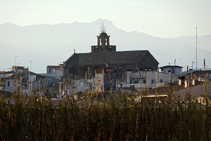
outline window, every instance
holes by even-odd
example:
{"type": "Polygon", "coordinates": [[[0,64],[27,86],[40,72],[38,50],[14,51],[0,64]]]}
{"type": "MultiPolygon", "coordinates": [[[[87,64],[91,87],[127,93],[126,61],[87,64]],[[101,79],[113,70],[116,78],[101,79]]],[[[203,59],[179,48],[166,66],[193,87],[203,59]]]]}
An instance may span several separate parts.
{"type": "Polygon", "coordinates": [[[160,79],[160,83],[163,83],[163,81],[164,80],[160,79]]]}
{"type": "Polygon", "coordinates": [[[48,72],[51,73],[51,68],[50,69],[49,67],[48,72]]]}
{"type": "Polygon", "coordinates": [[[154,82],[153,78],[151,81],[152,85],[154,82]]]}
{"type": "Polygon", "coordinates": [[[203,103],[205,103],[205,100],[203,98],[203,103]]]}
{"type": "Polygon", "coordinates": [[[143,80],[143,83],[146,83],[146,80],[143,80]]]}
{"type": "Polygon", "coordinates": [[[7,85],[10,86],[10,81],[9,82],[8,80],[7,85]]]}

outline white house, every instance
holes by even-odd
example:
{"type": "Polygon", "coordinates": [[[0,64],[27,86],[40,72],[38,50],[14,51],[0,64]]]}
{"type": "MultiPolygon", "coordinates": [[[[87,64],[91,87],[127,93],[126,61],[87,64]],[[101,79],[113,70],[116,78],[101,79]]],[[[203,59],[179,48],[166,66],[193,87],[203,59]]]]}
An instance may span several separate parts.
{"type": "Polygon", "coordinates": [[[14,74],[14,71],[5,71],[7,72],[3,71],[1,72],[0,73],[0,91],[4,91],[5,89],[5,80],[14,74]]]}
{"type": "Polygon", "coordinates": [[[184,68],[182,66],[172,65],[168,65],[160,67],[161,71],[162,72],[168,74],[166,73],[176,74],[182,72],[182,68],[184,68]]]}
{"type": "Polygon", "coordinates": [[[5,86],[5,90],[9,92],[14,93],[16,90],[17,92],[18,85],[21,88],[22,92],[30,93],[29,92],[31,91],[29,90],[33,88],[33,83],[37,80],[37,76],[36,74],[31,72],[27,73],[23,72],[21,75],[21,73],[19,74],[15,74],[6,79],[5,86]]]}
{"type": "Polygon", "coordinates": [[[7,78],[14,74],[14,71],[8,71],[4,72],[0,72],[0,78],[7,78]]]}
{"type": "Polygon", "coordinates": [[[60,65],[56,66],[47,66],[47,72],[48,76],[57,77],[55,78],[61,79],[63,76],[63,67],[61,63],[60,65]]]}
{"type": "Polygon", "coordinates": [[[167,84],[171,81],[171,73],[166,74],[161,72],[153,71],[146,71],[146,74],[144,71],[140,71],[140,75],[138,71],[134,72],[130,71],[127,71],[127,74],[125,80],[123,78],[123,81],[118,84],[118,87],[130,87],[132,86],[136,88],[136,89],[145,88],[154,88],[159,86],[163,86],[167,84]]]}
{"type": "Polygon", "coordinates": [[[38,80],[38,79],[43,76],[41,76],[32,72],[28,71],[28,68],[26,68],[23,66],[13,66],[11,72],[14,72],[12,73],[8,73],[8,77],[6,78],[5,79],[5,91],[13,93],[16,91],[17,91],[18,85],[19,87],[22,91],[24,93],[30,93],[30,91],[34,86],[34,82],[38,80]]]}

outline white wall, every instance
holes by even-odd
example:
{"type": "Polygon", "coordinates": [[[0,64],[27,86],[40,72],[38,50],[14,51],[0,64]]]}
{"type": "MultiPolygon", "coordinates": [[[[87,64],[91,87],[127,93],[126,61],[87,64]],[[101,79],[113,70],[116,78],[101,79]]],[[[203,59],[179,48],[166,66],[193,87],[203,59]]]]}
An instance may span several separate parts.
{"type": "Polygon", "coordinates": [[[6,82],[5,86],[5,90],[9,92],[14,92],[16,89],[17,85],[18,84],[14,81],[14,79],[7,79],[6,82]],[[16,83],[16,87],[15,84],[15,82],[16,83]],[[9,82],[9,86],[8,84],[9,82]]]}
{"type": "Polygon", "coordinates": [[[47,72],[48,76],[52,76],[57,78],[60,79],[63,75],[63,68],[62,67],[60,68],[47,68],[47,72]],[[51,72],[49,72],[49,69],[51,69],[51,72]]]}
{"type": "Polygon", "coordinates": [[[0,73],[0,78],[5,78],[9,77],[15,73],[5,73],[7,74],[0,73]]]}
{"type": "Polygon", "coordinates": [[[172,74],[176,74],[182,72],[182,68],[178,68],[174,67],[176,68],[168,67],[166,69],[165,67],[162,71],[162,72],[167,73],[168,73],[169,70],[172,74]]]}
{"type": "Polygon", "coordinates": [[[62,77],[63,75],[63,69],[61,68],[62,69],[58,69],[54,70],[56,71],[56,77],[62,77]]]}
{"type": "Polygon", "coordinates": [[[140,71],[141,76],[141,80],[138,73],[138,72],[127,71],[127,78],[126,82],[121,83],[124,84],[121,86],[129,87],[130,85],[134,85],[136,89],[137,88],[151,88],[160,86],[164,86],[166,81],[166,85],[169,81],[170,83],[171,77],[171,73],[167,74],[155,71],[147,71],[146,74],[146,80],[145,77],[144,71],[140,71]],[[136,79],[137,77],[138,83],[134,83],[134,82],[136,79]],[[146,83],[143,83],[145,79],[146,83]],[[130,75],[130,79],[129,77],[130,75]],[[161,81],[162,79],[162,83],[161,81]]]}
{"type": "MultiPolygon", "coordinates": [[[[31,91],[33,86],[33,82],[35,80],[36,82],[36,75],[27,75],[29,76],[24,76],[19,79],[19,83],[22,87],[21,86],[22,92],[26,93],[24,92],[28,93],[27,94],[31,91]],[[22,79],[26,77],[29,77],[27,78],[28,84],[32,84],[28,86],[30,87],[28,88],[23,84],[27,84],[26,83],[22,83],[22,79]],[[30,83],[31,81],[32,83],[30,83]]],[[[16,83],[14,79],[7,79],[6,81],[5,90],[9,92],[13,92],[12,93],[16,91],[17,87],[17,83],[18,85],[17,81],[16,83]],[[9,86],[8,84],[9,82],[9,86]]]]}
{"type": "Polygon", "coordinates": [[[182,68],[175,68],[175,74],[182,72],[182,68]]]}

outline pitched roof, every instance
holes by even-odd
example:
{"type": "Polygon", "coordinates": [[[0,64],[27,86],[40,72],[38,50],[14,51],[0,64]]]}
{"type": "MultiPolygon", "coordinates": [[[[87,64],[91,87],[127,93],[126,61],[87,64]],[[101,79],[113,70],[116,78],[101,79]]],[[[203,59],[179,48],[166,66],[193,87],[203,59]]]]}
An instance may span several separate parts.
{"type": "Polygon", "coordinates": [[[67,64],[64,66],[76,66],[93,65],[102,65],[106,63],[109,64],[135,64],[139,62],[146,54],[150,54],[157,63],[159,62],[152,56],[148,50],[139,50],[137,51],[128,51],[112,52],[106,51],[108,52],[101,52],[83,53],[74,53],[65,63],[67,64]]]}
{"type": "Polygon", "coordinates": [[[0,74],[10,74],[14,73],[14,71],[0,71],[0,74]]]}
{"type": "MultiPolygon", "coordinates": [[[[42,80],[43,88],[47,83],[47,87],[54,86],[52,85],[57,85],[57,82],[61,81],[59,79],[55,77],[49,76],[48,80],[47,81],[47,77],[43,78],[42,80]]],[[[36,90],[39,90],[40,86],[40,80],[38,80],[35,82],[36,90]]]]}
{"type": "Polygon", "coordinates": [[[22,77],[30,74],[31,75],[36,75],[36,77],[37,79],[42,77],[44,77],[40,75],[33,72],[29,71],[29,74],[26,72],[20,74],[14,74],[7,78],[5,79],[14,79],[15,77],[15,75],[17,75],[18,79],[21,75],[22,77]]]}
{"type": "Polygon", "coordinates": [[[187,71],[181,72],[175,75],[180,76],[184,76],[188,74],[188,75],[197,71],[198,70],[188,70],[188,73],[187,71]]]}

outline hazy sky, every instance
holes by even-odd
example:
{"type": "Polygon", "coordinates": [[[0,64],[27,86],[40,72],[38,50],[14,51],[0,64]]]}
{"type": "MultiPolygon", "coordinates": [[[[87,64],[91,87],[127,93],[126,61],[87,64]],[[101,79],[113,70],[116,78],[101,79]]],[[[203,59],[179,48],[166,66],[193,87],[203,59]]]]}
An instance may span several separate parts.
{"type": "Polygon", "coordinates": [[[121,29],[128,31],[132,31],[134,30],[155,36],[162,37],[175,37],[185,35],[195,35],[195,27],[198,26],[198,35],[202,35],[211,34],[211,0],[147,0],[101,0],[0,0],[0,24],[7,22],[11,22],[19,25],[44,24],[71,23],[75,21],[82,22],[91,22],[95,20],[100,18],[107,19],[113,22],[115,26],[121,29]]]}

